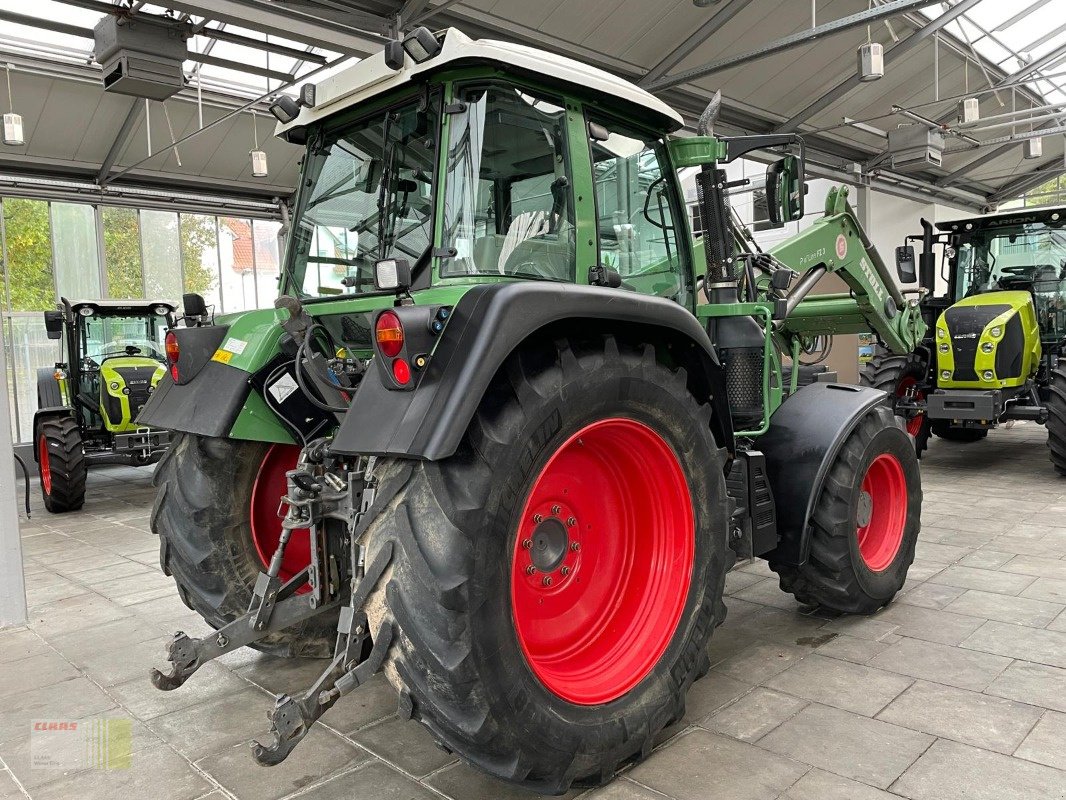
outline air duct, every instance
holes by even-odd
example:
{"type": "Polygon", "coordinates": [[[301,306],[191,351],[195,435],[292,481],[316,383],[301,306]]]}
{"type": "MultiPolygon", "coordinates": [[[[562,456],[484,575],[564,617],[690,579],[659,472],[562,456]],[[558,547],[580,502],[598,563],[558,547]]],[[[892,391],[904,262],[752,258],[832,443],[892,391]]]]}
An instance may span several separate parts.
{"type": "Polygon", "coordinates": [[[136,97],[162,101],[174,95],[185,86],[183,63],[188,57],[188,49],[181,25],[140,15],[132,17],[120,17],[109,14],[103,17],[94,30],[96,60],[101,64],[104,88],[108,91],[136,97]]]}

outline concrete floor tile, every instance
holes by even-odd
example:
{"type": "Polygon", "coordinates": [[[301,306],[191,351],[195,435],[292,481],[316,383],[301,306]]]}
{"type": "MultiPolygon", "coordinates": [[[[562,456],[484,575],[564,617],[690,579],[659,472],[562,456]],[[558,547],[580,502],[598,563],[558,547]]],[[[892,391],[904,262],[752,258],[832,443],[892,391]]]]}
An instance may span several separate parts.
{"type": "Polygon", "coordinates": [[[1066,562],[1060,559],[1044,558],[1027,555],[1018,555],[999,569],[1004,572],[1060,580],[1066,580],[1066,562]]]}
{"type": "Polygon", "coordinates": [[[250,688],[236,694],[154,718],[150,726],[162,739],[190,759],[197,760],[213,753],[218,753],[240,743],[246,743],[254,738],[265,735],[269,729],[268,713],[274,706],[272,698],[261,690],[250,688]]]}
{"type": "Polygon", "coordinates": [[[734,596],[746,601],[777,608],[790,612],[797,610],[800,606],[793,596],[782,591],[776,575],[735,592],[734,596]]]}
{"type": "MultiPolygon", "coordinates": [[[[439,796],[430,790],[379,761],[372,761],[366,765],[355,770],[338,776],[322,784],[299,796],[300,800],[439,800],[439,796]]],[[[468,800],[477,800],[473,796],[468,800]]]]}
{"type": "Polygon", "coordinates": [[[817,654],[812,654],[765,683],[769,688],[819,703],[866,716],[873,716],[903,692],[913,683],[913,679],[894,673],[835,659],[828,659],[817,654]]]}
{"type": "Polygon", "coordinates": [[[1016,556],[1015,554],[988,549],[980,549],[964,557],[958,562],[960,566],[991,570],[996,570],[1016,556]]]}
{"type": "Polygon", "coordinates": [[[108,687],[140,677],[147,681],[151,667],[162,668],[167,665],[165,646],[170,637],[158,637],[158,638],[128,645],[119,651],[111,649],[87,653],[80,658],[78,665],[87,676],[103,686],[108,687]]]}
{"type": "Polygon", "coordinates": [[[1016,757],[1044,764],[1064,771],[1066,776],[1066,714],[1051,711],[1047,711],[1021,745],[1014,753],[1016,757]]]}
{"type": "MultiPolygon", "coordinates": [[[[651,790],[624,777],[620,777],[605,786],[582,795],[580,800],[663,800],[667,797],[659,792],[651,790]]],[[[466,800],[465,795],[459,794],[450,796],[451,800],[466,800]]]]}
{"type": "Polygon", "coordinates": [[[870,661],[868,665],[917,678],[970,690],[982,691],[1010,665],[1010,659],[997,655],[964,650],[940,644],[908,638],[904,638],[870,661]]]}
{"type": "Polygon", "coordinates": [[[1066,580],[1058,580],[1047,578],[1039,578],[1022,592],[1020,596],[1034,599],[1066,604],[1066,580]]]}
{"type": "Polygon", "coordinates": [[[760,740],[759,746],[842,776],[885,789],[923,753],[933,741],[933,737],[883,722],[825,706],[812,704],[760,740]],[[826,731],[834,731],[830,738],[826,731]]]}
{"type": "Polygon", "coordinates": [[[83,595],[54,602],[34,609],[30,615],[30,626],[46,639],[65,633],[129,617],[132,613],[102,597],[95,595],[83,595]]]}
{"type": "Polygon", "coordinates": [[[964,648],[1062,668],[1066,668],[1066,632],[1034,629],[1023,626],[991,621],[985,624],[960,645],[964,648]]]}
{"type": "Polygon", "coordinates": [[[982,620],[973,617],[905,604],[894,604],[878,612],[878,618],[882,621],[898,625],[894,632],[902,636],[950,645],[956,645],[974,632],[983,624],[982,620]]]}
{"type": "Polygon", "coordinates": [[[1039,708],[988,695],[922,681],[918,681],[877,715],[877,719],[940,737],[1007,754],[1011,754],[1028,734],[1043,712],[1039,708]]]}
{"type": "Polygon", "coordinates": [[[1066,670],[1039,664],[1034,664],[1022,661],[1014,661],[986,688],[985,693],[1059,711],[1066,712],[1066,670]]]}
{"type": "Polygon", "coordinates": [[[276,800],[341,773],[350,771],[369,760],[368,754],[340,737],[318,726],[312,729],[289,758],[278,765],[265,769],[256,764],[247,745],[238,745],[199,760],[196,765],[238,798],[254,798],[258,800],[276,800]]]}
{"type": "Polygon", "coordinates": [[[790,644],[799,644],[809,647],[819,646],[827,639],[814,644],[811,640],[826,636],[820,629],[830,617],[800,612],[801,607],[796,604],[792,610],[788,611],[775,608],[762,608],[740,622],[741,626],[761,639],[777,641],[790,644]]]}
{"type": "Polygon", "coordinates": [[[892,792],[917,800],[1061,800],[1066,786],[1066,773],[1041,765],[945,740],[938,740],[892,787],[892,792]]]}
{"type": "Polygon", "coordinates": [[[732,595],[754,584],[762,582],[765,579],[757,575],[737,569],[734,569],[727,573],[725,584],[725,595],[732,595]]]}
{"type": "Polygon", "coordinates": [[[759,687],[707,718],[700,726],[713,732],[723,734],[742,741],[754,742],[806,706],[806,701],[764,688],[759,687]]]}
{"type": "Polygon", "coordinates": [[[712,668],[712,672],[726,675],[745,682],[761,683],[786,669],[810,653],[810,649],[799,645],[791,645],[774,642],[759,642],[748,647],[736,655],[717,664],[712,668]]]}
{"type": "Polygon", "coordinates": [[[48,637],[49,644],[77,665],[82,663],[85,657],[103,652],[115,652],[151,639],[159,639],[160,631],[138,620],[124,619],[66,632],[48,637]]]}
{"type": "Polygon", "coordinates": [[[131,768],[110,770],[94,769],[42,786],[34,791],[34,800],[69,800],[72,796],[82,800],[111,800],[118,796],[134,798],[150,797],[154,800],[195,800],[215,788],[184,759],[168,747],[160,746],[133,756],[131,768]]]}
{"type": "Polygon", "coordinates": [[[946,565],[955,563],[972,552],[972,548],[927,541],[924,537],[919,537],[916,548],[915,557],[923,560],[946,565]]]}
{"type": "Polygon", "coordinates": [[[1045,627],[1066,608],[1066,605],[1028,598],[1007,596],[975,590],[968,590],[944,609],[949,612],[1039,628],[1045,627]]]}
{"type": "Polygon", "coordinates": [[[32,720],[49,719],[79,719],[112,708],[116,705],[112,699],[89,680],[79,677],[64,682],[10,696],[0,706],[0,741],[8,741],[28,734],[32,720]]]}
{"type": "Polygon", "coordinates": [[[1045,627],[1049,630],[1066,632],[1066,610],[1058,615],[1059,616],[1045,627]]]}
{"type": "Polygon", "coordinates": [[[15,781],[14,776],[10,773],[0,768],[0,800],[25,800],[26,796],[15,781]]]}
{"type": "Polygon", "coordinates": [[[108,570],[119,569],[131,563],[122,556],[104,551],[100,551],[96,554],[82,558],[57,564],[53,567],[56,572],[70,578],[77,578],[84,577],[87,573],[94,574],[108,570]]]}
{"type": "Polygon", "coordinates": [[[237,674],[273,694],[287,693],[292,695],[307,690],[330,664],[329,659],[283,658],[260,653],[256,659],[236,670],[237,674]]]}
{"type": "Polygon", "coordinates": [[[807,768],[792,759],[771,753],[763,749],[697,728],[673,741],[627,774],[635,781],[678,800],[704,800],[715,796],[732,800],[770,800],[777,797],[805,773],[807,768]]]}
{"type": "Polygon", "coordinates": [[[7,663],[0,671],[0,703],[4,703],[3,698],[24,693],[30,690],[39,689],[72,679],[78,676],[78,670],[59,654],[52,650],[17,661],[7,663]]]}
{"type": "Polygon", "coordinates": [[[756,558],[750,562],[744,563],[737,567],[738,571],[747,572],[766,577],[777,578],[776,574],[769,567],[768,562],[762,559],[756,558]]]}
{"type": "Polygon", "coordinates": [[[846,635],[839,635],[816,649],[815,653],[819,655],[843,660],[862,665],[890,646],[888,642],[862,639],[846,635]]]}
{"type": "Polygon", "coordinates": [[[240,692],[248,688],[247,682],[217,664],[210,663],[199,669],[181,688],[170,691],[160,691],[151,682],[146,671],[131,680],[107,687],[107,692],[134,716],[142,720],[148,720],[240,692]]]}
{"type": "Polygon", "coordinates": [[[390,718],[396,714],[398,702],[397,691],[380,672],[355,691],[339,699],[323,720],[328,725],[344,733],[351,733],[379,721],[390,718]]]}
{"type": "Polygon", "coordinates": [[[908,570],[908,578],[920,581],[925,581],[942,571],[946,568],[944,564],[934,562],[930,562],[919,559],[915,559],[908,570]]]}
{"type": "Polygon", "coordinates": [[[875,788],[817,769],[812,769],[782,796],[782,800],[896,800],[896,796],[875,788]]]}
{"type": "Polygon", "coordinates": [[[897,596],[898,603],[940,610],[967,590],[962,588],[947,586],[926,582],[897,596]]]}
{"type": "Polygon", "coordinates": [[[882,619],[877,616],[846,615],[830,621],[823,626],[822,630],[875,641],[897,631],[899,624],[882,619]]]}
{"type": "Polygon", "coordinates": [[[47,643],[27,627],[0,630],[0,665],[20,660],[51,651],[47,643]]]}
{"type": "Polygon", "coordinates": [[[393,718],[361,730],[350,738],[385,762],[392,764],[416,777],[423,777],[458,759],[438,747],[427,729],[416,721],[393,718]]]}
{"type": "MultiPolygon", "coordinates": [[[[422,782],[453,800],[539,800],[543,795],[499,781],[479,770],[459,762],[444,768],[428,776],[422,782]]],[[[566,800],[582,795],[583,799],[593,797],[636,800],[649,796],[662,800],[645,789],[624,778],[618,778],[606,787],[619,786],[616,794],[583,794],[581,790],[574,789],[561,796],[566,800]]]]}
{"type": "Polygon", "coordinates": [[[1018,595],[1035,580],[1035,576],[1031,576],[965,567],[955,565],[947,568],[932,578],[931,582],[967,589],[976,589],[1010,595],[1018,595]]]}
{"type": "Polygon", "coordinates": [[[689,722],[696,722],[704,719],[729,703],[748,692],[753,688],[749,683],[713,671],[693,683],[686,698],[686,711],[684,719],[689,722]]]}

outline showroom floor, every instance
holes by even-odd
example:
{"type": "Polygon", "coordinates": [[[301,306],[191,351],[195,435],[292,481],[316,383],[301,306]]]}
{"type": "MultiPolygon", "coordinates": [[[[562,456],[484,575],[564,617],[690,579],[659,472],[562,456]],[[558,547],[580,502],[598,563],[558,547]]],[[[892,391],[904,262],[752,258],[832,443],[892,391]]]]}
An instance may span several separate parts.
{"type": "MultiPolygon", "coordinates": [[[[589,797],[617,800],[707,799],[871,800],[896,796],[929,800],[972,798],[1041,800],[1066,797],[1066,526],[1066,482],[1055,475],[1047,459],[1043,428],[1024,424],[968,446],[935,441],[924,464],[925,498],[924,529],[907,588],[895,604],[872,617],[834,619],[802,610],[758,562],[733,571],[727,583],[729,618],[710,644],[713,669],[690,692],[687,715],[648,760],[589,797]]],[[[339,703],[285,764],[268,770],[253,765],[246,741],[265,730],[272,692],[306,687],[321,665],[238,652],[204,669],[179,691],[160,693],[146,679],[149,666],[161,662],[164,641],[173,630],[205,631],[158,569],[156,540],[147,530],[152,498],[149,470],[110,468],[93,472],[86,509],[70,516],[49,516],[38,506],[23,533],[31,624],[0,633],[0,797],[185,800],[203,797],[410,800],[441,798],[498,800],[528,795],[484,777],[440,750],[418,724],[394,720],[395,696],[380,677],[339,703]],[[95,719],[103,717],[132,718],[132,765],[129,769],[65,772],[30,766],[30,721],[95,719]]]]}

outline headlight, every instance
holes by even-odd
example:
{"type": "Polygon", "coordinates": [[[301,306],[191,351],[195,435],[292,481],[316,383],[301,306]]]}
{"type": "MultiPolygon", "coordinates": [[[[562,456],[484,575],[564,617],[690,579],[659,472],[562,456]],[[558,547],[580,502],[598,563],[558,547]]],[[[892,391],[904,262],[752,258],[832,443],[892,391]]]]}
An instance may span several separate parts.
{"type": "Polygon", "coordinates": [[[940,343],[938,348],[940,353],[946,353],[950,352],[950,345],[946,343],[940,343]]]}
{"type": "Polygon", "coordinates": [[[941,373],[941,378],[946,380],[951,378],[952,373],[951,372],[947,370],[943,370],[941,373]]]}
{"type": "Polygon", "coordinates": [[[994,375],[991,370],[987,370],[983,372],[983,379],[986,381],[990,381],[994,380],[994,375]]]}
{"type": "Polygon", "coordinates": [[[990,342],[986,342],[981,345],[981,349],[983,353],[989,354],[993,353],[995,349],[995,345],[990,342]]]}
{"type": "Polygon", "coordinates": [[[91,307],[86,306],[79,309],[79,314],[84,317],[88,317],[93,315],[94,311],[95,310],[91,307]]]}
{"type": "Polygon", "coordinates": [[[159,316],[165,316],[169,313],[170,309],[168,307],[160,305],[153,308],[154,313],[159,316]]]}
{"type": "Polygon", "coordinates": [[[990,335],[994,338],[999,338],[1002,334],[1002,327],[997,326],[990,329],[990,335]]]}

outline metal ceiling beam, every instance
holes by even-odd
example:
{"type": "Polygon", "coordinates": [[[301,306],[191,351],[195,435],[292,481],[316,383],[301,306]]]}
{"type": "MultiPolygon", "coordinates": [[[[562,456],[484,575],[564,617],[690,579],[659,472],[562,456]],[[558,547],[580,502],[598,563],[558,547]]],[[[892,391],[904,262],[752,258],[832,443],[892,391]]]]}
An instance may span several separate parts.
{"type": "Polygon", "coordinates": [[[888,3],[817,26],[766,44],[752,51],[719,59],[648,84],[647,89],[657,91],[691,81],[725,69],[732,68],[810,43],[820,38],[870,24],[877,21],[936,4],[930,0],[893,0],[888,3]]]}
{"type": "Polygon", "coordinates": [[[231,60],[210,55],[206,51],[200,54],[189,50],[188,59],[205,64],[256,75],[287,83],[295,80],[295,76],[289,73],[268,69],[259,66],[231,60]]]}
{"type": "Polygon", "coordinates": [[[996,203],[1017,197],[1047,181],[1065,172],[1066,168],[1061,157],[1057,156],[1016,180],[1003,186],[990,197],[991,202],[996,203]]]}
{"type": "Polygon", "coordinates": [[[92,29],[33,16],[0,9],[0,20],[12,23],[80,37],[93,38],[94,34],[92,29]]]}
{"type": "Polygon", "coordinates": [[[109,175],[125,144],[140,118],[143,111],[144,105],[140,99],[134,98],[132,102],[126,117],[114,139],[111,146],[100,167],[97,177],[98,182],[103,180],[109,175]]]}
{"type": "Polygon", "coordinates": [[[167,7],[204,17],[311,45],[320,46],[349,56],[364,57],[374,50],[374,43],[383,41],[388,28],[388,20],[373,14],[353,10],[345,15],[338,14],[327,17],[286,6],[278,2],[267,3],[262,0],[164,0],[167,7]]]}
{"type": "Polygon", "coordinates": [[[436,6],[427,9],[416,15],[410,20],[410,24],[420,24],[461,1],[459,0],[445,0],[436,6]]]}
{"type": "MultiPolygon", "coordinates": [[[[992,150],[986,152],[979,157],[957,169],[948,175],[937,180],[937,186],[947,186],[976,169],[1008,153],[1013,149],[1023,143],[1024,139],[1019,139],[1004,144],[992,150]]],[[[1064,127],[1057,125],[1047,126],[1033,131],[1031,135],[1050,135],[1064,132],[1064,127]]]]}
{"type": "Polygon", "coordinates": [[[406,25],[408,21],[416,17],[424,11],[429,4],[429,0],[405,0],[402,6],[397,13],[402,25],[406,25]]]}
{"type": "Polygon", "coordinates": [[[224,41],[305,61],[309,61],[318,64],[326,64],[327,58],[321,55],[291,48],[284,45],[248,37],[218,28],[203,27],[197,34],[212,39],[224,41]]]}
{"type": "MultiPolygon", "coordinates": [[[[884,59],[886,68],[912,50],[922,42],[965,13],[982,0],[963,0],[934,20],[931,20],[924,26],[888,50],[884,59]]],[[[775,131],[781,133],[794,131],[809,119],[843,98],[863,84],[857,72],[831,89],[816,100],[794,115],[775,131]]]]}
{"type": "Polygon", "coordinates": [[[752,0],[729,0],[683,42],[654,65],[638,83],[642,86],[647,86],[662,78],[671,70],[679,64],[701,45],[714,33],[752,2],[752,0]]]}

